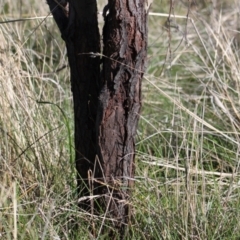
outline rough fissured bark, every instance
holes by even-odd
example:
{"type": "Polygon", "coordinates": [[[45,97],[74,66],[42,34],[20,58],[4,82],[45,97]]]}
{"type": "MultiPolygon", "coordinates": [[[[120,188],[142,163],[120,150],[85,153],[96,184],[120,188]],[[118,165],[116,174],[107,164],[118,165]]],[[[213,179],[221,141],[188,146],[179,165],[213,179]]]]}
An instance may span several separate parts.
{"type": "Polygon", "coordinates": [[[99,144],[99,156],[101,156],[101,163],[105,180],[109,187],[104,189],[105,199],[111,217],[119,221],[116,226],[121,229],[128,221],[129,208],[128,203],[130,194],[130,190],[133,184],[134,172],[135,144],[135,138],[141,104],[141,81],[145,68],[147,48],[147,15],[144,6],[144,1],[126,0],[109,0],[108,7],[109,12],[105,19],[105,25],[103,31],[103,40],[104,46],[103,55],[103,68],[102,79],[104,83],[100,98],[101,104],[99,115],[100,124],[98,136],[99,144]]]}

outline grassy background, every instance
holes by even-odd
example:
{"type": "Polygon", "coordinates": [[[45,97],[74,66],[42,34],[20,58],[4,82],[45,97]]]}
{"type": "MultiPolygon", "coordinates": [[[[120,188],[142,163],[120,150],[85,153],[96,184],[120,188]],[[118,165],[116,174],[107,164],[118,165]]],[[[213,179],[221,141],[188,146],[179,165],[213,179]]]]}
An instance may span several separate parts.
{"type": "MultiPolygon", "coordinates": [[[[240,91],[239,52],[240,38],[238,30],[240,5],[237,0],[227,1],[198,1],[198,5],[193,4],[188,12],[188,1],[175,1],[173,12],[184,17],[189,13],[189,20],[182,18],[172,18],[171,31],[165,27],[167,18],[163,16],[149,16],[149,41],[148,68],[143,81],[143,105],[137,138],[136,183],[131,203],[134,214],[129,229],[129,236],[125,239],[240,239],[239,136],[240,108],[240,91]]],[[[101,232],[101,226],[109,224],[102,216],[92,216],[77,210],[76,203],[74,161],[72,102],[69,79],[69,71],[64,44],[51,17],[5,24],[0,23],[0,194],[0,238],[9,239],[109,239],[101,232]],[[88,232],[89,226],[96,228],[95,238],[88,232]],[[72,227],[76,224],[80,227],[76,230],[72,227]]],[[[49,11],[44,1],[14,1],[6,0],[1,2],[1,20],[40,16],[46,16],[49,11]]],[[[150,11],[161,13],[169,13],[169,3],[165,0],[154,0],[150,11]]],[[[100,27],[103,20],[99,15],[100,27]]],[[[105,2],[100,2],[100,10],[105,2]]]]}

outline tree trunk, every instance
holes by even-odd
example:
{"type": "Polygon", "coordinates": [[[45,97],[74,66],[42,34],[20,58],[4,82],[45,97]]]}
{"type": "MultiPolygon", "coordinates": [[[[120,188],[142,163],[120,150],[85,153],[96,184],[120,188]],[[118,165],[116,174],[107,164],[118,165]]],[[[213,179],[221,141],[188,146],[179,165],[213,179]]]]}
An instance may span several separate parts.
{"type": "Polygon", "coordinates": [[[98,141],[99,141],[99,154],[101,161],[105,183],[109,184],[104,190],[106,205],[111,217],[119,221],[114,225],[122,232],[124,225],[128,222],[129,208],[128,204],[131,189],[133,185],[134,174],[135,142],[135,138],[141,104],[141,81],[145,68],[147,49],[147,16],[144,5],[144,1],[124,0],[109,0],[108,7],[109,12],[105,19],[105,25],[103,31],[103,41],[104,45],[103,56],[103,65],[102,80],[104,83],[100,96],[99,123],[98,141]]]}
{"type": "MultiPolygon", "coordinates": [[[[113,226],[124,236],[124,226],[128,223],[129,215],[129,199],[134,177],[135,138],[141,104],[141,80],[143,76],[147,51],[147,14],[145,8],[145,0],[110,0],[104,11],[105,24],[103,30],[103,40],[102,71],[100,75],[100,38],[98,29],[96,0],[47,0],[55,20],[66,43],[71,74],[71,82],[74,106],[76,166],[78,174],[78,180],[79,196],[89,196],[89,192],[92,188],[95,194],[102,194],[101,204],[110,217],[114,219],[113,226]],[[89,186],[89,175],[93,180],[93,186],[89,186]]],[[[88,210],[93,206],[86,200],[81,202],[81,207],[88,210]]]]}
{"type": "MultiPolygon", "coordinates": [[[[100,87],[100,61],[99,57],[91,57],[90,52],[100,52],[100,37],[98,28],[96,0],[78,0],[72,1],[73,5],[72,10],[75,14],[73,21],[72,31],[72,35],[69,40],[69,34],[66,42],[69,62],[71,71],[71,80],[74,106],[75,126],[75,151],[76,167],[78,174],[78,188],[81,196],[89,196],[89,176],[94,174],[94,166],[98,165],[96,159],[97,153],[96,130],[96,122],[98,99],[100,87]]],[[[83,206],[85,210],[90,208],[90,201],[81,201],[79,206],[83,206]]],[[[101,171],[99,171],[99,167],[95,167],[96,171],[93,177],[98,178],[101,171]]],[[[94,190],[94,194],[97,194],[97,189],[95,186],[94,190]]]]}
{"type": "MultiPolygon", "coordinates": [[[[79,194],[79,197],[89,196],[89,181],[88,176],[92,174],[94,169],[97,152],[96,129],[96,120],[98,99],[100,88],[100,57],[91,57],[90,52],[100,52],[100,37],[98,28],[96,0],[67,1],[65,0],[47,0],[54,18],[60,30],[62,37],[66,43],[67,51],[71,74],[71,87],[73,95],[75,132],[74,134],[75,140],[75,153],[76,167],[78,175],[77,178],[79,194]]],[[[91,206],[89,200],[80,201],[80,207],[88,211],[91,206]]],[[[95,167],[95,177],[99,177],[99,167],[95,167]]],[[[95,188],[94,194],[97,194],[97,188],[95,188]]]]}

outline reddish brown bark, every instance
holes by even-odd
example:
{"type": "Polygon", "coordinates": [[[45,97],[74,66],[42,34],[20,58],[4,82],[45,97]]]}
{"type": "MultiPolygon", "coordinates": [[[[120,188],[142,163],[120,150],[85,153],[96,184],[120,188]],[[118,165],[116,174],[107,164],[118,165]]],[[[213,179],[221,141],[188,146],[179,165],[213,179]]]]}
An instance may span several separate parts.
{"type": "Polygon", "coordinates": [[[105,24],[103,32],[104,41],[103,60],[103,68],[102,79],[105,83],[100,96],[101,105],[99,117],[100,124],[98,136],[99,144],[99,154],[105,180],[109,187],[104,189],[105,199],[111,217],[118,220],[116,227],[121,229],[128,221],[129,210],[128,205],[129,198],[134,176],[135,138],[141,104],[141,81],[145,68],[147,49],[147,15],[144,6],[144,1],[124,0],[109,0],[108,6],[109,13],[105,19],[105,24]]]}

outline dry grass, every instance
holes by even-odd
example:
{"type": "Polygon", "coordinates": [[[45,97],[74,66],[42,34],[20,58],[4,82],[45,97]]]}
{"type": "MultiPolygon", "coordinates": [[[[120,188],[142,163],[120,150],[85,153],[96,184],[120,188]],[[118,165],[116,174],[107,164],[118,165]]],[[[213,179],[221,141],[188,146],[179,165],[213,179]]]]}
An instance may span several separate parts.
{"type": "MultiPolygon", "coordinates": [[[[165,28],[166,16],[149,16],[149,66],[143,82],[144,105],[138,132],[136,170],[136,185],[131,203],[134,215],[129,231],[129,239],[238,239],[240,230],[239,219],[240,214],[239,181],[239,146],[240,96],[239,49],[240,44],[238,27],[239,17],[239,3],[235,1],[221,1],[213,8],[216,1],[203,1],[197,6],[192,5],[187,26],[185,17],[188,11],[185,1],[175,1],[174,13],[182,18],[173,17],[173,26],[170,32],[165,28]]],[[[87,230],[95,224],[97,239],[108,239],[101,234],[100,227],[102,223],[108,225],[103,216],[94,216],[77,210],[74,186],[72,131],[72,105],[65,47],[51,18],[0,25],[0,177],[1,181],[0,192],[0,233],[3,239],[95,239],[87,230]],[[73,229],[75,224],[79,225],[78,230],[73,229]]],[[[24,0],[13,3],[9,0],[2,3],[2,22],[10,18],[42,16],[48,13],[47,6],[34,1],[30,2],[24,0]]],[[[168,3],[154,1],[152,11],[165,14],[169,12],[168,3]]]]}

